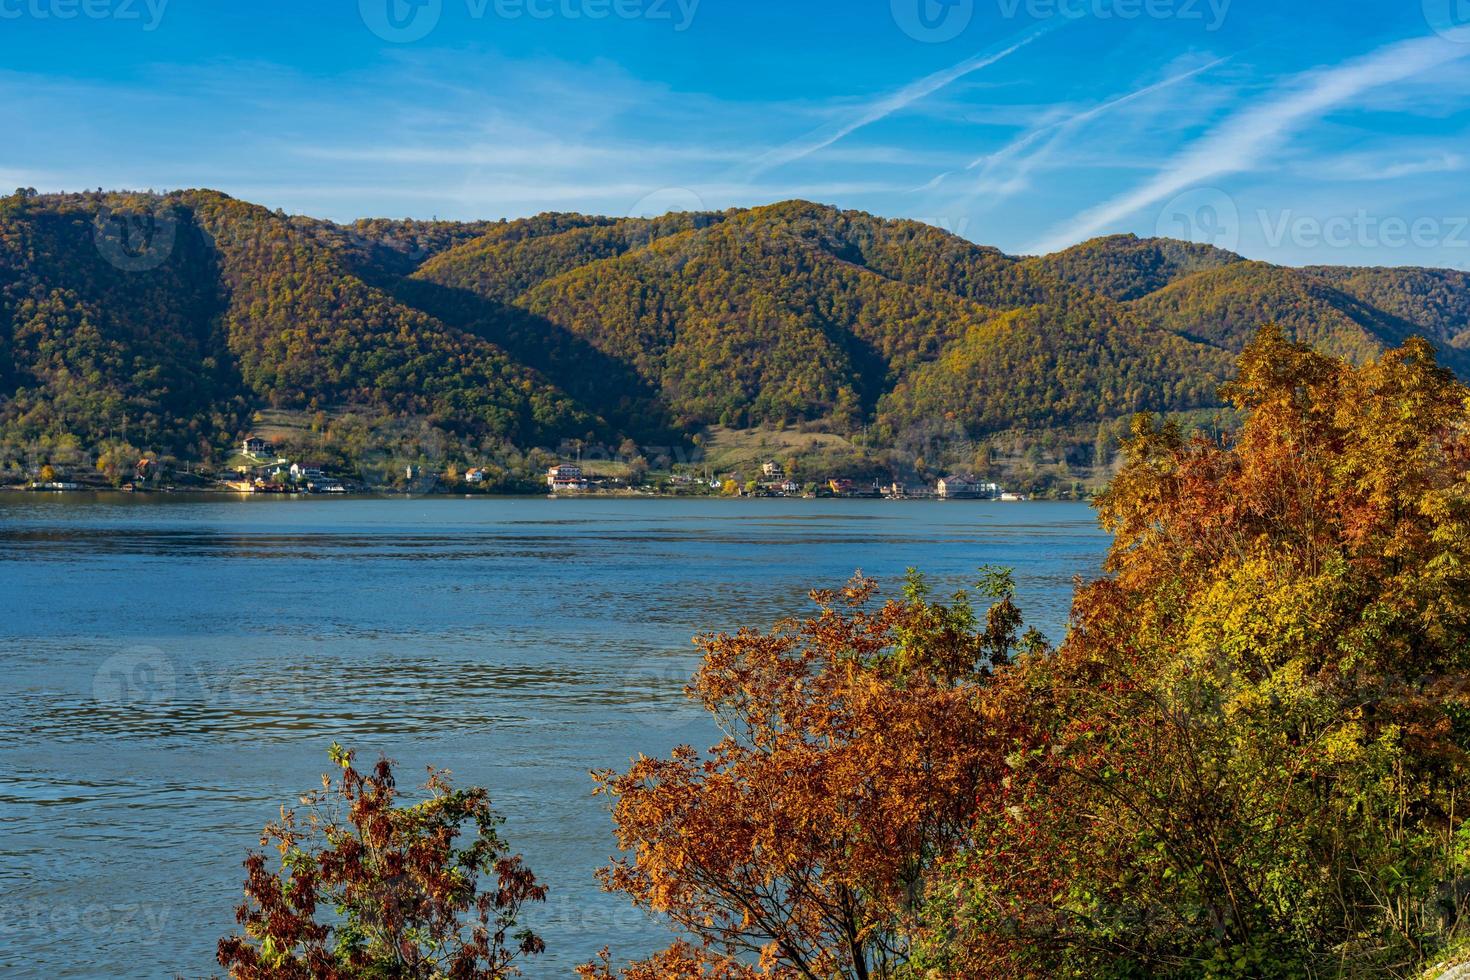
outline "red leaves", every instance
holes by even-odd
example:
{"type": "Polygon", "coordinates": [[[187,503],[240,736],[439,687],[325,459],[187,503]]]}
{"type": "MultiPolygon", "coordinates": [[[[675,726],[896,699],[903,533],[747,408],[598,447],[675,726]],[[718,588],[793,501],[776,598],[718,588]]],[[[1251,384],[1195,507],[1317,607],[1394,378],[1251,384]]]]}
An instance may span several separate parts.
{"type": "Polygon", "coordinates": [[[1002,766],[979,705],[992,659],[1009,659],[1020,623],[1007,590],[979,632],[966,602],[948,608],[915,598],[869,610],[876,585],[858,577],[842,591],[812,593],[820,609],[813,619],[782,623],[770,634],[750,630],[700,639],[707,657],[689,690],[720,722],[729,736],[705,756],[682,746],[668,759],[639,759],[626,774],[598,773],[599,791],[612,797],[619,846],[629,853],[601,872],[603,883],[668,918],[699,946],[677,944],[658,958],[630,968],[625,977],[878,976],[908,958],[905,926],[919,910],[928,874],[963,841],[977,800],[1002,766]],[[756,972],[729,957],[740,952],[760,957],[762,969],[756,972]]]}
{"type": "Polygon", "coordinates": [[[528,930],[511,934],[525,903],[544,901],[546,892],[518,857],[509,855],[494,828],[497,822],[484,789],[453,790],[446,773],[430,770],[425,800],[411,807],[395,808],[396,792],[390,762],[382,758],[367,777],[352,767],[352,755],[333,746],[333,759],[342,768],[339,780],[304,798],[305,814],[283,808],[281,821],[266,826],[262,842],[274,841],[282,861],[272,874],[262,853],[247,856],[246,900],[236,912],[245,934],[220,940],[217,959],[236,978],[294,977],[331,980],[370,976],[451,977],[460,980],[499,980],[518,975],[514,960],[543,951],[544,943],[528,930]],[[319,904],[332,909],[331,925],[315,921],[319,904]],[[467,848],[455,847],[466,828],[474,834],[467,848]],[[493,879],[490,893],[478,892],[482,878],[493,879]]]}
{"type": "Polygon", "coordinates": [[[596,961],[578,968],[578,976],[584,980],[705,980],[794,980],[801,975],[793,971],[777,968],[769,971],[748,966],[711,953],[680,941],[646,961],[633,964],[621,973],[616,972],[612,966],[609,951],[604,947],[596,961]]]}

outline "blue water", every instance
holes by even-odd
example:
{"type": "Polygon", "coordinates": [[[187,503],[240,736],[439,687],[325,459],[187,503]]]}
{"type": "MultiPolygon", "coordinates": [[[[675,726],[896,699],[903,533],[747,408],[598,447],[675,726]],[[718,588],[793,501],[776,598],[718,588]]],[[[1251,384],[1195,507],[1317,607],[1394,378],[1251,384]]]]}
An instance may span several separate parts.
{"type": "Polygon", "coordinates": [[[622,958],[666,944],[666,932],[618,897],[600,894],[592,873],[613,850],[606,804],[590,797],[589,769],[625,767],[632,756],[716,740],[711,726],[680,694],[696,662],[691,635],[804,613],[809,588],[842,584],[858,568],[895,588],[906,567],[919,566],[944,591],[971,581],[981,563],[1014,567],[1023,604],[1033,622],[1055,637],[1065,624],[1073,576],[1096,574],[1107,540],[1083,504],[968,502],[462,499],[320,500],[0,495],[0,631],[7,681],[0,689],[0,971],[7,976],[201,976],[216,973],[214,943],[232,929],[243,876],[240,862],[280,804],[317,785],[331,740],[396,760],[404,789],[430,764],[453,769],[457,783],[489,786],[508,839],[553,892],[526,921],[548,940],[549,953],[527,964],[528,977],[563,977],[607,943],[622,958]]]}

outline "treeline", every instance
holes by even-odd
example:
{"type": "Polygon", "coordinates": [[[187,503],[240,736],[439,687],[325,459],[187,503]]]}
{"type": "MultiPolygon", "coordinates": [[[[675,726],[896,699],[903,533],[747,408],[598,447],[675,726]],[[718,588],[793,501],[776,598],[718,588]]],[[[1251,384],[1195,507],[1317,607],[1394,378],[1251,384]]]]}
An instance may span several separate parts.
{"type": "MultiPolygon", "coordinates": [[[[638,963],[605,949],[578,971],[587,980],[885,980],[1078,977],[1283,978],[1418,977],[1431,963],[1466,960],[1470,901],[1470,395],[1419,338],[1360,366],[1322,354],[1269,329],[1246,347],[1226,396],[1246,420],[1234,435],[1191,436],[1151,413],[1135,417],[1122,471],[1097,506],[1113,541],[1104,577],[1077,587],[1069,632],[1056,647],[1026,625],[1008,572],[987,569],[972,589],[939,598],[917,573],[886,602],[870,579],[814,594],[812,616],[698,639],[705,658],[687,693],[716,719],[725,738],[705,752],[688,746],[593,777],[611,812],[618,854],[599,872],[603,884],[669,925],[672,944],[638,963]]],[[[338,777],[266,832],[282,856],[251,855],[239,933],[220,942],[219,960],[235,977],[513,976],[545,948],[529,924],[545,892],[500,835],[484,789],[455,790],[436,774],[424,803],[398,808],[389,764],[365,774],[337,749],[338,777]]]]}
{"type": "Polygon", "coordinates": [[[941,428],[963,441],[1019,430],[1041,434],[1108,426],[1138,410],[1175,412],[1216,408],[1232,357],[1264,321],[1358,364],[1414,335],[1426,336],[1450,368],[1469,370],[1470,288],[1463,274],[1433,270],[1284,269],[1192,244],[1117,236],[1042,258],[1018,259],[917,222],[887,220],[798,201],[749,210],[632,220],[561,213],[494,223],[366,219],[347,226],[274,212],[215,193],[41,195],[24,190],[0,200],[0,443],[38,448],[119,440],[143,450],[202,460],[243,433],[262,409],[358,416],[427,425],[455,444],[530,449],[569,441],[683,443],[705,427],[810,426],[943,464],[946,450],[930,437],[941,428]]]}

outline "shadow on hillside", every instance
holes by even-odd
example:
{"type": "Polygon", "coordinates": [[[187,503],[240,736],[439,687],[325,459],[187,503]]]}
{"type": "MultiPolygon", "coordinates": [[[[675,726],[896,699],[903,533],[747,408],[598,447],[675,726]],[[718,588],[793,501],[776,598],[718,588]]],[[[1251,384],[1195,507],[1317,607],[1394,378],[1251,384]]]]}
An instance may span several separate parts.
{"type": "Polygon", "coordinates": [[[668,409],[652,386],[630,366],[610,356],[558,324],[517,307],[482,297],[468,290],[407,278],[382,284],[395,298],[452,326],[499,346],[517,361],[536,370],[627,435],[642,443],[681,444],[685,436],[675,428],[668,409]]]}

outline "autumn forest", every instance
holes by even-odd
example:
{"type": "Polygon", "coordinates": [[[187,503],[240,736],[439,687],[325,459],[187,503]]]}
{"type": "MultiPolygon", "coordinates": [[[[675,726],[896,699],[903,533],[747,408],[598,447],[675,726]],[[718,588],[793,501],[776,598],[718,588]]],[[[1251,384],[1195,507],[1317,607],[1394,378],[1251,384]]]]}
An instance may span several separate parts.
{"type": "Polygon", "coordinates": [[[1217,393],[1243,346],[1263,322],[1356,364],[1422,334],[1452,371],[1470,371],[1470,279],[1462,272],[1421,269],[1283,268],[1206,246],[1128,236],[1097,239],[1048,257],[1016,258],[915,221],[892,221],[797,201],[751,209],[630,220],[555,213],[517,221],[470,222],[363,220],[349,226],[271,211],[215,192],[40,194],[25,189],[0,201],[0,465],[159,454],[197,463],[219,462],[264,410],[290,415],[317,434],[310,450],[349,471],[373,454],[413,459],[432,443],[438,464],[498,459],[533,470],[526,453],[582,445],[667,447],[687,459],[707,428],[829,432],[850,441],[854,474],[895,477],[973,467],[985,445],[1009,445],[1084,465],[1112,461],[1135,411],[1169,411],[1232,426],[1236,419],[1217,393]]]}

